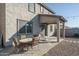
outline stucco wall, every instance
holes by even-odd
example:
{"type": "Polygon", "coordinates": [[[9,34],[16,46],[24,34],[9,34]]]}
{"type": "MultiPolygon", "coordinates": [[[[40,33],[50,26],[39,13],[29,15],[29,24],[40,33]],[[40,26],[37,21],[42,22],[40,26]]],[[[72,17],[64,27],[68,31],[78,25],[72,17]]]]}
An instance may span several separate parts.
{"type": "MultiPolygon", "coordinates": [[[[17,31],[17,19],[25,20],[29,21],[33,20],[33,34],[38,34],[40,30],[40,28],[39,25],[40,27],[39,21],[37,15],[38,14],[40,14],[40,5],[36,4],[35,3],[36,8],[36,12],[34,13],[29,12],[28,9],[28,4],[26,3],[27,4],[21,3],[14,3],[16,4],[10,3],[6,3],[6,41],[8,44],[8,41],[10,45],[12,42],[12,40],[10,39],[17,31]]],[[[47,11],[43,12],[46,13],[47,13],[47,11]]],[[[6,43],[6,45],[7,45],[7,44],[6,43]]]]}
{"type": "MultiPolygon", "coordinates": [[[[5,4],[4,3],[0,3],[0,32],[2,32],[3,36],[3,42],[5,42],[5,4]]],[[[1,44],[1,39],[0,41],[0,46],[1,44]]]]}
{"type": "Polygon", "coordinates": [[[55,31],[55,24],[51,24],[49,25],[48,26],[48,35],[49,37],[54,35],[55,31]],[[50,31],[50,26],[52,26],[52,31],[50,31]]]}

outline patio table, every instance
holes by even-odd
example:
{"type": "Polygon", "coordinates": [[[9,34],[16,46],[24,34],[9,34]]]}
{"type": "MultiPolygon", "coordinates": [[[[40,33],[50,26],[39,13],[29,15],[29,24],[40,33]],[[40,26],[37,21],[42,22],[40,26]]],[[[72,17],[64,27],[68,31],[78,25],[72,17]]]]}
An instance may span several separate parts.
{"type": "Polygon", "coordinates": [[[33,40],[31,39],[33,38],[25,38],[27,39],[23,39],[19,40],[19,42],[26,43],[33,40]]]}

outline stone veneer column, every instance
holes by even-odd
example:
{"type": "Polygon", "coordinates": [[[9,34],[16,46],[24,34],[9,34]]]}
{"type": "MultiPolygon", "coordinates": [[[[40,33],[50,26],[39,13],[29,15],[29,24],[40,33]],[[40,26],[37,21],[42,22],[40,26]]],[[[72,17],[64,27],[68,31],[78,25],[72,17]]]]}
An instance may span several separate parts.
{"type": "Polygon", "coordinates": [[[65,22],[63,22],[63,30],[62,28],[63,34],[63,39],[65,39],[65,22]]]}
{"type": "Polygon", "coordinates": [[[57,42],[59,42],[60,36],[60,21],[58,19],[57,24],[57,42]]]}

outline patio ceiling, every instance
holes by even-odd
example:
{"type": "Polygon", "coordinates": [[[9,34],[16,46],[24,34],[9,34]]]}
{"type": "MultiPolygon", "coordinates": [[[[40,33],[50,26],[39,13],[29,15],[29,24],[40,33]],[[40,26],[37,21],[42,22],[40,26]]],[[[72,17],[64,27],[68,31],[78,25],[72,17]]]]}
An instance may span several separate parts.
{"type": "Polygon", "coordinates": [[[47,24],[45,23],[52,24],[56,24],[58,22],[56,21],[65,22],[66,21],[63,16],[55,15],[42,14],[39,14],[40,18],[40,23],[44,23],[47,24]]]}

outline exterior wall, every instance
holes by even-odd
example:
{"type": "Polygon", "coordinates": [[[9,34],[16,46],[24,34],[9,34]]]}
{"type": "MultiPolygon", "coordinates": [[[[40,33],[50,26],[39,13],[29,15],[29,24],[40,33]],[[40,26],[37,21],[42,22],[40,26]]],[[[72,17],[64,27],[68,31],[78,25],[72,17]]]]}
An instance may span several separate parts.
{"type": "MultiPolygon", "coordinates": [[[[16,4],[12,3],[6,3],[6,40],[7,44],[6,45],[10,44],[9,45],[12,43],[11,37],[15,34],[16,34],[17,30],[17,19],[25,20],[30,21],[32,20],[33,22],[33,34],[38,34],[40,31],[40,27],[39,20],[36,19],[38,19],[37,15],[40,14],[40,5],[36,4],[35,5],[36,10],[35,8],[36,12],[34,13],[32,13],[28,11],[28,4],[20,3],[14,3],[16,4]],[[37,29],[37,30],[36,31],[36,29],[37,29]]],[[[46,11],[45,13],[47,13],[46,11]]]]}
{"type": "Polygon", "coordinates": [[[52,13],[48,11],[48,14],[52,15],[52,13]]]}
{"type": "MultiPolygon", "coordinates": [[[[48,24],[47,29],[47,36],[53,36],[55,34],[55,30],[56,24],[55,23],[57,22],[58,18],[56,17],[51,17],[45,16],[41,16],[41,23],[50,23],[52,24],[48,24]],[[50,31],[50,26],[52,26],[52,31],[50,31]]],[[[45,30],[43,30],[43,33],[45,33],[45,30]]]]}
{"type": "Polygon", "coordinates": [[[55,32],[55,24],[49,24],[48,27],[48,37],[53,36],[55,32]],[[52,31],[50,31],[50,26],[52,26],[52,31]]]}
{"type": "Polygon", "coordinates": [[[56,24],[49,24],[43,27],[44,28],[41,32],[42,36],[48,36],[48,37],[56,35],[55,34],[56,29],[55,31],[56,24]],[[51,28],[49,27],[52,26],[52,31],[50,31],[51,28]],[[47,34],[48,35],[45,35],[45,31],[47,34]],[[47,28],[47,30],[44,29],[47,28]]]}
{"type": "MultiPolygon", "coordinates": [[[[49,37],[53,35],[54,35],[55,29],[55,24],[51,24],[47,25],[47,36],[49,37]],[[52,26],[53,31],[50,31],[50,26],[52,26]]],[[[44,8],[44,14],[48,14],[52,15],[53,14],[44,8]]],[[[47,19],[51,19],[50,18],[47,18],[43,20],[47,20],[48,23],[49,20],[47,19]]],[[[56,21],[55,19],[55,21],[51,21],[52,23],[56,21]]],[[[45,32],[45,30],[42,31],[45,32]]]]}
{"type": "Polygon", "coordinates": [[[48,9],[47,11],[44,7],[44,14],[48,14],[48,9]]]}
{"type": "MultiPolygon", "coordinates": [[[[0,3],[0,32],[2,32],[3,36],[3,42],[5,43],[5,4],[4,3],[0,3]]],[[[0,41],[0,46],[1,44],[1,39],[0,41]]],[[[5,45],[6,44],[4,44],[4,45],[5,45]]]]}

